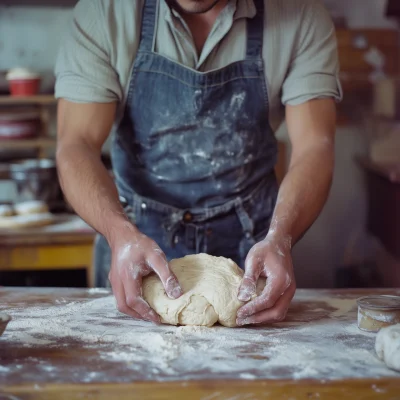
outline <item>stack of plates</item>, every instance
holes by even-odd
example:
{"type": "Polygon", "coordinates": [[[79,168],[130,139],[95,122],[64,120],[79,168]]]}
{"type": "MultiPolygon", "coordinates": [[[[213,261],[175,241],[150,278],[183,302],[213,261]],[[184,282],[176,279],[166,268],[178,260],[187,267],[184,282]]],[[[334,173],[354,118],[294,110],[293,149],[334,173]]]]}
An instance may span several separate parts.
{"type": "Polygon", "coordinates": [[[12,140],[32,138],[37,137],[40,132],[40,115],[36,110],[22,109],[15,109],[7,111],[0,111],[0,140],[12,140]]]}

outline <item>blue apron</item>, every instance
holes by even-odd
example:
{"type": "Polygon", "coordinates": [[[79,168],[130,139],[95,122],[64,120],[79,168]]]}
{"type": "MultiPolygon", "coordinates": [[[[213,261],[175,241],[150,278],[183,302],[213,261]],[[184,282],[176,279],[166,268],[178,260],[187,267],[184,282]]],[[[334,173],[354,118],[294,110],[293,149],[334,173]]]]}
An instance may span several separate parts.
{"type": "MultiPolygon", "coordinates": [[[[158,14],[157,0],[146,0],[143,11],[140,44],[133,68],[124,115],[112,143],[111,155],[116,184],[127,214],[142,232],[156,241],[169,259],[200,252],[231,258],[243,267],[246,254],[254,244],[265,236],[268,230],[278,191],[274,171],[277,154],[276,141],[268,120],[269,109],[262,55],[264,28],[264,0],[255,0],[257,15],[247,21],[247,47],[245,59],[231,64],[223,68],[204,73],[188,68],[154,52],[154,46],[158,14]]],[[[96,285],[107,286],[111,258],[109,248],[104,238],[98,236],[95,255],[96,285]]]]}

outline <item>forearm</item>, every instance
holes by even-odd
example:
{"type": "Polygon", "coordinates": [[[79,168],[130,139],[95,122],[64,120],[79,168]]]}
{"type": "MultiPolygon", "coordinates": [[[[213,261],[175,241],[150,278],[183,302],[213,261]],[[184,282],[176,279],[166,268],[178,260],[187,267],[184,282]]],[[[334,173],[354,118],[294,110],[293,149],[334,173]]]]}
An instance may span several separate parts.
{"type": "Polygon", "coordinates": [[[283,240],[285,244],[291,247],[297,242],[317,218],[321,211],[327,199],[329,192],[332,180],[334,161],[334,146],[333,142],[323,141],[318,144],[313,146],[297,155],[293,155],[288,172],[282,183],[280,188],[276,205],[271,222],[269,237],[274,237],[283,240]]]}
{"type": "Polygon", "coordinates": [[[66,144],[59,147],[57,153],[57,163],[61,186],[67,199],[76,212],[90,225],[97,231],[104,235],[109,243],[112,242],[115,232],[120,231],[121,227],[130,227],[132,226],[127,218],[119,201],[118,193],[114,183],[96,151],[89,146],[83,143],[77,144],[66,144]]]}

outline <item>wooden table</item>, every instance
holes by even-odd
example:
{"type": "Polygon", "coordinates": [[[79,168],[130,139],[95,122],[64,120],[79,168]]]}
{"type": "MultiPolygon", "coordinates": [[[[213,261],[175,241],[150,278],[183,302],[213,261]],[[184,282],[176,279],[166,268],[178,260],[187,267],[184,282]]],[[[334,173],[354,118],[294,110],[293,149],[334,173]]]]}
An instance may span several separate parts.
{"type": "Polygon", "coordinates": [[[2,288],[0,292],[0,311],[7,311],[13,318],[0,340],[0,399],[7,399],[176,399],[229,400],[280,399],[400,399],[400,373],[388,369],[376,356],[374,350],[375,334],[358,331],[356,323],[357,317],[355,299],[363,295],[381,293],[400,294],[400,290],[298,290],[292,304],[286,321],[274,325],[232,329],[221,327],[210,328],[159,326],[125,317],[115,310],[113,298],[106,289],[34,289],[2,288]]]}
{"type": "Polygon", "coordinates": [[[88,287],[93,287],[94,283],[93,260],[93,243],[95,234],[93,230],[86,225],[79,217],[72,215],[68,216],[57,216],[55,224],[44,227],[38,228],[11,230],[0,230],[0,270],[7,271],[26,270],[24,271],[41,270],[72,269],[86,269],[86,274],[88,287]]]}

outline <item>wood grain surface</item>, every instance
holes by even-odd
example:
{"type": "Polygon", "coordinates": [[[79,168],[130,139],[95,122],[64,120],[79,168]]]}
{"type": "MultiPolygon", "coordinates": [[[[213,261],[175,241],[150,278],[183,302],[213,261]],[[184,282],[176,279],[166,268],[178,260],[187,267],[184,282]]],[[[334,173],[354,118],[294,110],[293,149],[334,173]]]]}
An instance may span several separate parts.
{"type": "MultiPolygon", "coordinates": [[[[373,347],[375,335],[358,332],[356,324],[356,307],[352,306],[357,297],[377,293],[400,294],[400,290],[347,290],[329,291],[299,290],[293,302],[286,321],[273,326],[251,327],[245,329],[209,328],[200,335],[178,327],[159,327],[143,322],[139,322],[120,315],[109,308],[109,293],[105,290],[0,288],[0,310],[9,313],[13,318],[0,341],[0,399],[161,399],[244,400],[263,399],[400,399],[400,375],[386,368],[375,356],[373,347]],[[209,370],[180,362],[189,341],[205,343],[211,338],[222,338],[221,350],[232,349],[225,354],[228,365],[231,360],[237,360],[227,372],[217,368],[209,370]],[[151,367],[159,348],[151,346],[145,351],[135,343],[120,348],[116,340],[102,340],[107,329],[124,331],[128,327],[133,337],[141,335],[149,340],[156,335],[174,340],[178,351],[168,361],[164,369],[160,367],[155,373],[151,367]],[[291,351],[285,365],[277,363],[275,351],[287,348],[291,351]],[[65,334],[53,333],[53,324],[65,324],[65,334]],[[97,303],[105,305],[98,316],[88,305],[97,303]],[[296,358],[302,351],[311,356],[299,365],[296,358]],[[99,339],[94,334],[99,327],[105,330],[99,339]],[[353,354],[354,358],[339,353],[344,349],[353,354]],[[332,357],[332,370],[326,359],[332,357]],[[147,353],[147,358],[133,358],[147,353]],[[303,367],[303,371],[297,371],[295,365],[303,367]],[[235,342],[235,346],[229,347],[229,341],[235,342]],[[115,353],[127,357],[115,358],[115,353]],[[87,321],[80,325],[76,321],[87,321]]],[[[218,345],[211,342],[209,358],[218,366],[225,365],[216,357],[218,345]]],[[[194,353],[193,364],[206,354],[194,353]]]]}

